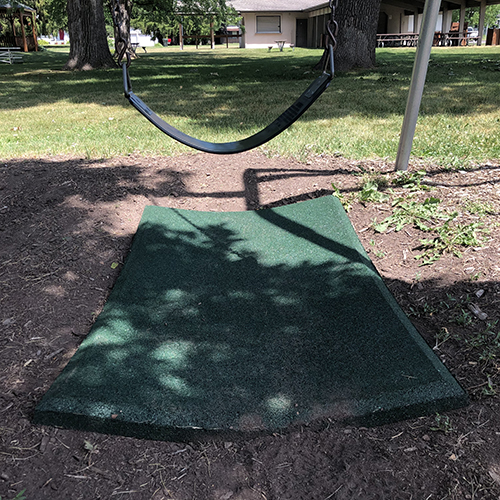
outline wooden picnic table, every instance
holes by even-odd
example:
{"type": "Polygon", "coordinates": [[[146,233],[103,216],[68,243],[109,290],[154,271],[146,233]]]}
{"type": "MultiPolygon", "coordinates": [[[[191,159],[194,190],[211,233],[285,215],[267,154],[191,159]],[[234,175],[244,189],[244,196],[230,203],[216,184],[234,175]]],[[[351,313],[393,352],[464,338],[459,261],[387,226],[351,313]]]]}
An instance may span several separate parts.
{"type": "Polygon", "coordinates": [[[0,62],[4,62],[9,64],[13,64],[15,62],[23,62],[22,54],[17,54],[17,51],[21,51],[20,47],[0,47],[0,62]]]}
{"type": "Polygon", "coordinates": [[[140,43],[136,42],[132,43],[131,44],[132,49],[134,53],[135,55],[136,53],[136,51],[139,46],[141,46],[146,54],[147,52],[146,47],[140,45],[140,43]]]}
{"type": "MultiPolygon", "coordinates": [[[[218,39],[225,39],[226,47],[229,48],[229,40],[235,38],[239,40],[243,35],[238,34],[234,34],[229,33],[225,34],[213,34],[213,40],[218,39]]],[[[195,40],[196,48],[198,48],[200,39],[201,40],[207,39],[212,41],[212,35],[183,35],[182,38],[184,40],[193,39],[195,40]]]]}
{"type": "Polygon", "coordinates": [[[453,31],[449,32],[435,32],[433,46],[464,46],[468,45],[472,43],[477,43],[479,37],[472,37],[466,32],[461,33],[457,31],[453,31]]]}

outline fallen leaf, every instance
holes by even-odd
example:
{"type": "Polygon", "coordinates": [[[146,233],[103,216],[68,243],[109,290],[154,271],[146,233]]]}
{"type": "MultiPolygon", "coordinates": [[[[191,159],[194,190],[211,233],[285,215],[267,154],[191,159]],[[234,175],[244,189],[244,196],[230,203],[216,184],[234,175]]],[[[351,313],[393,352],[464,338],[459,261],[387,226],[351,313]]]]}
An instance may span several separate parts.
{"type": "Polygon", "coordinates": [[[89,441],[85,440],[84,443],[84,448],[89,451],[94,451],[95,449],[94,445],[92,445],[89,441]]]}

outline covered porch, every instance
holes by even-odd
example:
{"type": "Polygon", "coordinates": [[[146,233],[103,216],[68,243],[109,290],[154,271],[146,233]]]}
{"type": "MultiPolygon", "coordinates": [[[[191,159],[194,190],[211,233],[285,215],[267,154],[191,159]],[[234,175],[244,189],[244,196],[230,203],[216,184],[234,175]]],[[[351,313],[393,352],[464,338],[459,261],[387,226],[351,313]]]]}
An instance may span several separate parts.
{"type": "MultiPolygon", "coordinates": [[[[500,0],[450,0],[442,1],[438,23],[436,27],[435,45],[467,45],[472,41],[482,46],[485,21],[486,6],[500,4],[500,0]],[[468,33],[465,19],[466,9],[479,7],[479,23],[477,27],[478,36],[468,33]],[[452,23],[452,15],[455,10],[460,10],[459,23],[452,23]]],[[[378,28],[378,42],[383,44],[384,38],[390,38],[394,43],[398,43],[399,38],[404,39],[412,39],[411,35],[420,33],[422,18],[425,0],[382,0],[378,28]]]]}
{"type": "Polygon", "coordinates": [[[11,1],[0,0],[0,18],[6,21],[7,28],[0,31],[0,47],[19,47],[23,52],[34,51],[38,51],[36,24],[36,10],[13,0],[11,1]]]}

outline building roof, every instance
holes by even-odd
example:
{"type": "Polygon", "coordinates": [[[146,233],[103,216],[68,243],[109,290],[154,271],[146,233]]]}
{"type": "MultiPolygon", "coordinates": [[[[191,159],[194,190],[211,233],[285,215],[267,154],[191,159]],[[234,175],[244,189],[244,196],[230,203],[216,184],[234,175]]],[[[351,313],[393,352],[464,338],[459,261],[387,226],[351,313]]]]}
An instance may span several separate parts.
{"type": "Polygon", "coordinates": [[[322,0],[228,0],[228,3],[232,5],[238,12],[298,12],[305,11],[320,7],[328,6],[330,2],[322,0]]]}
{"type": "MultiPolygon", "coordinates": [[[[325,7],[329,5],[329,2],[324,0],[228,0],[228,3],[232,5],[239,12],[302,12],[325,7]]],[[[407,9],[411,7],[415,7],[422,10],[424,6],[425,0],[391,0],[381,2],[407,9]]],[[[448,6],[451,10],[460,8],[461,0],[448,0],[448,6]]],[[[479,7],[479,1],[477,0],[466,0],[466,7],[479,7]]],[[[500,4],[500,0],[486,0],[486,5],[500,4]]]]}

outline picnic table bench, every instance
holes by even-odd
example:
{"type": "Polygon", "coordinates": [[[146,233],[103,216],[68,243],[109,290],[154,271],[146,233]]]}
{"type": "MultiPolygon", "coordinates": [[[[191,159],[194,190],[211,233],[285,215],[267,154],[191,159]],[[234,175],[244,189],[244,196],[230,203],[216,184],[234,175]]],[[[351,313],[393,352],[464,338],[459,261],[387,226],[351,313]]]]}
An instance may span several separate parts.
{"type": "Polygon", "coordinates": [[[17,51],[20,51],[20,47],[0,47],[0,62],[4,62],[9,64],[13,64],[15,62],[23,62],[22,54],[17,54],[17,51]]]}
{"type": "Polygon", "coordinates": [[[399,33],[397,34],[377,34],[377,47],[395,47],[399,46],[412,47],[416,46],[418,39],[418,33],[399,33]]]}

